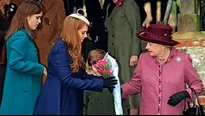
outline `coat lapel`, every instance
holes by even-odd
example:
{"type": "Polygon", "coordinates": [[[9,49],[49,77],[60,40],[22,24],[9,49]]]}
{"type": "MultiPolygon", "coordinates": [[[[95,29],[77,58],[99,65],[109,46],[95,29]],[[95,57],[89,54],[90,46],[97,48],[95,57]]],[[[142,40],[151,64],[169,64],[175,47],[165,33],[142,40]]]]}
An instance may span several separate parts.
{"type": "Polygon", "coordinates": [[[117,11],[118,7],[119,6],[115,6],[115,7],[112,12],[111,11],[110,17],[114,17],[117,11]]]}

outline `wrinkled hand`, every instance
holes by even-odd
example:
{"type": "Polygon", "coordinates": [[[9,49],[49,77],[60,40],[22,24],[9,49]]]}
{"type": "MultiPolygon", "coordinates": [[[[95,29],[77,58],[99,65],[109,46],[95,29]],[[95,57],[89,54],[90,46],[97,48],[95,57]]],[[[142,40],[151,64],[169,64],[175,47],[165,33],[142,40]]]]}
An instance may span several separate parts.
{"type": "Polygon", "coordinates": [[[176,93],[168,98],[171,98],[168,100],[168,104],[172,106],[175,106],[179,103],[184,99],[188,97],[190,97],[187,91],[184,91],[176,93]]]}
{"type": "Polygon", "coordinates": [[[138,56],[133,56],[135,55],[131,56],[130,61],[130,66],[133,66],[137,64],[138,60],[138,56]]]}
{"type": "Polygon", "coordinates": [[[114,88],[117,83],[117,81],[114,76],[110,76],[112,77],[108,77],[104,78],[104,81],[103,88],[108,88],[109,92],[111,92],[112,93],[114,88]]]}

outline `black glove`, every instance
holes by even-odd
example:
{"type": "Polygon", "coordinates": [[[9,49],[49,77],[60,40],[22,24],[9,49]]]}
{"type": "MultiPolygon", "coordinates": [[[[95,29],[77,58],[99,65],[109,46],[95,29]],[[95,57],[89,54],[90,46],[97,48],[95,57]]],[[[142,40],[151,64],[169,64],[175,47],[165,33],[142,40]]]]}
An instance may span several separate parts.
{"type": "Polygon", "coordinates": [[[113,93],[113,89],[115,88],[107,88],[110,93],[113,93]]]}
{"type": "Polygon", "coordinates": [[[103,88],[108,88],[109,92],[113,93],[112,92],[115,84],[116,86],[117,82],[117,81],[113,75],[112,77],[108,77],[104,78],[104,81],[103,88]]]}
{"type": "Polygon", "coordinates": [[[168,104],[172,106],[175,106],[184,99],[187,98],[189,98],[190,97],[188,92],[187,91],[184,91],[176,93],[168,98],[171,98],[168,100],[168,104]]]}

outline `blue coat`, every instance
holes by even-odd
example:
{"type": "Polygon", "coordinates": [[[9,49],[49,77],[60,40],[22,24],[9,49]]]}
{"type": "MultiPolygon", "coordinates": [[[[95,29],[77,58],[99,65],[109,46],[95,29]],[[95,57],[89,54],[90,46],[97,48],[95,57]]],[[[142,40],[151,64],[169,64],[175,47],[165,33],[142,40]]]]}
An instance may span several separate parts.
{"type": "Polygon", "coordinates": [[[44,69],[43,65],[39,64],[38,60],[37,51],[34,43],[33,42],[33,38],[32,36],[28,34],[26,30],[20,30],[11,35],[11,37],[6,41],[7,63],[6,74],[4,86],[3,93],[2,103],[0,109],[0,114],[12,115],[25,114],[32,114],[35,102],[39,93],[41,84],[41,79],[40,79],[44,69]]]}
{"type": "Polygon", "coordinates": [[[63,39],[59,39],[55,44],[51,50],[48,57],[48,76],[43,86],[36,102],[36,105],[34,110],[34,114],[37,115],[41,114],[46,115],[50,114],[61,115],[69,114],[70,115],[82,115],[83,113],[83,90],[89,90],[98,91],[102,92],[103,88],[103,79],[101,78],[89,75],[83,73],[83,74],[72,73],[71,67],[70,66],[72,63],[72,59],[69,53],[68,52],[66,44],[61,40],[63,39]]]}

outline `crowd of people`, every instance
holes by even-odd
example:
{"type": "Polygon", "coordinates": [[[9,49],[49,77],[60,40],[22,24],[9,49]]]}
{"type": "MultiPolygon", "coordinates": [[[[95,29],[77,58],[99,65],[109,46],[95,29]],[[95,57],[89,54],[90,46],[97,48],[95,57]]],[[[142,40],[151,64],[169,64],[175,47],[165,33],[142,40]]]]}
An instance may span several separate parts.
{"type": "MultiPolygon", "coordinates": [[[[128,115],[182,115],[184,109],[185,99],[191,99],[192,89],[198,94],[202,91],[203,85],[196,71],[192,65],[191,57],[187,54],[179,51],[174,47],[179,42],[172,40],[171,36],[173,31],[171,26],[156,22],[156,11],[152,10],[153,20],[149,26],[142,26],[146,17],[146,13],[143,6],[145,1],[141,0],[1,0],[0,3],[0,67],[0,114],[9,115],[33,115],[53,115],[64,115],[68,114],[73,115],[115,115],[112,92],[117,82],[114,76],[105,77],[97,73],[93,65],[98,61],[104,58],[106,52],[116,59],[119,67],[119,76],[121,83],[123,114],[128,115]],[[146,42],[146,45],[142,44],[146,42]]],[[[164,15],[167,1],[163,0],[162,19],[164,15]]],[[[151,3],[156,4],[156,0],[150,0],[151,3]]]]}

